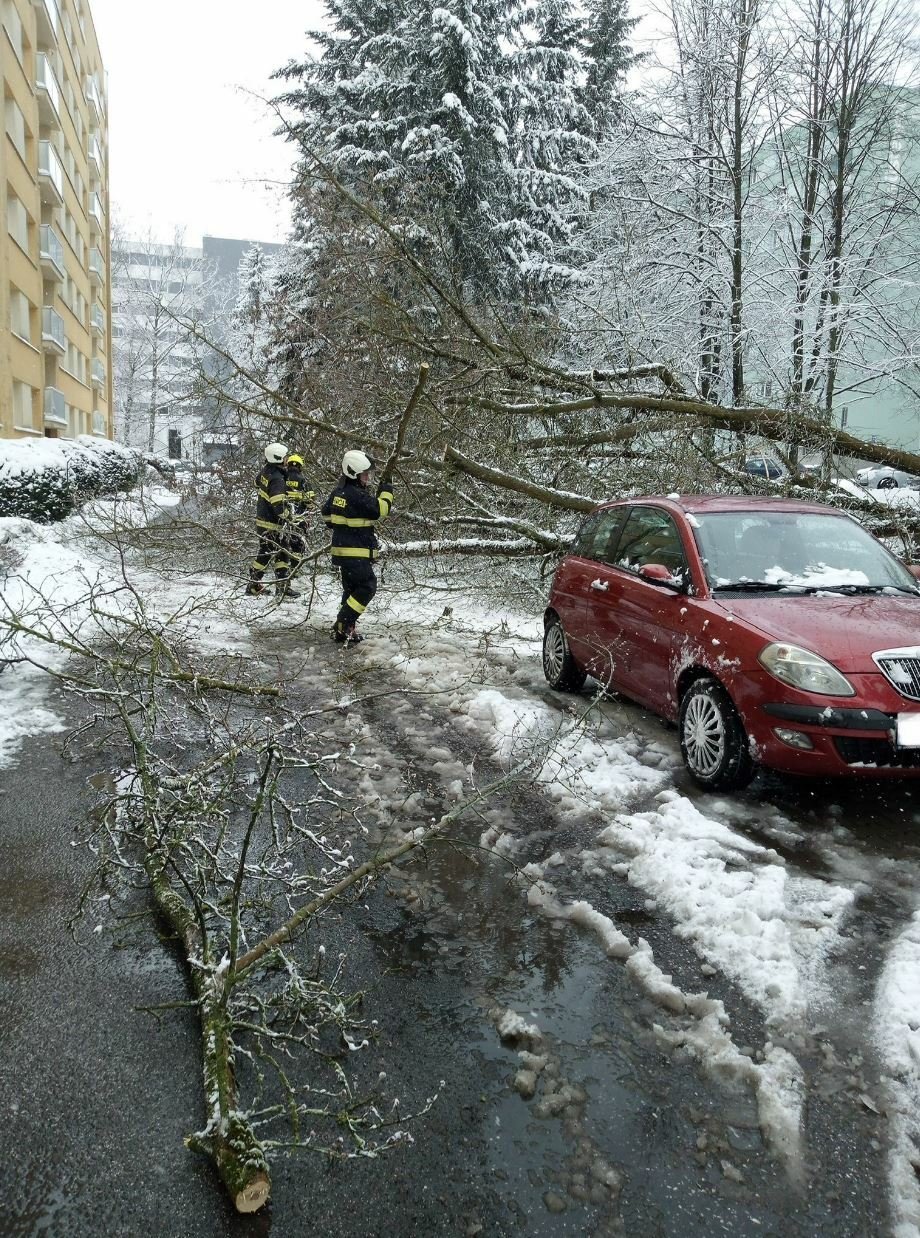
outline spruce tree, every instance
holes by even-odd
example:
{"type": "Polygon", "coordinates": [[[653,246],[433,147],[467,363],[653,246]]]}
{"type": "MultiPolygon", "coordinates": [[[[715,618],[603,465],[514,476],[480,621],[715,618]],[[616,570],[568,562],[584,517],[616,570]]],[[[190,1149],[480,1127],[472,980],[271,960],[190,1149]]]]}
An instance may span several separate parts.
{"type": "Polygon", "coordinates": [[[515,138],[519,218],[516,238],[519,267],[531,285],[540,284],[546,290],[569,278],[568,246],[586,200],[577,178],[577,168],[596,154],[596,146],[590,135],[592,123],[579,94],[584,71],[581,48],[584,37],[584,22],[569,0],[539,0],[530,15],[530,34],[515,57],[515,138]]]}
{"type": "Polygon", "coordinates": [[[582,92],[582,100],[591,118],[594,137],[601,142],[620,112],[620,100],[626,75],[639,59],[632,51],[629,44],[630,35],[638,19],[628,17],[628,0],[586,0],[583,48],[586,61],[586,78],[582,92]]]}

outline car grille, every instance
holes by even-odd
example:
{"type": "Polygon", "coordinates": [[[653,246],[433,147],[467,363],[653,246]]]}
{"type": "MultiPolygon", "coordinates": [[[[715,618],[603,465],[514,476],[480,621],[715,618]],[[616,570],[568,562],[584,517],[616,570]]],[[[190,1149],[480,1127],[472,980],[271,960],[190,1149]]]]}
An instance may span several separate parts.
{"type": "Polygon", "coordinates": [[[833,741],[843,762],[850,766],[859,765],[879,767],[908,768],[920,768],[920,749],[895,749],[888,740],[844,737],[836,736],[833,741]]]}
{"type": "Polygon", "coordinates": [[[874,660],[886,678],[900,695],[912,700],[920,700],[920,649],[880,651],[874,655],[874,660]]]}

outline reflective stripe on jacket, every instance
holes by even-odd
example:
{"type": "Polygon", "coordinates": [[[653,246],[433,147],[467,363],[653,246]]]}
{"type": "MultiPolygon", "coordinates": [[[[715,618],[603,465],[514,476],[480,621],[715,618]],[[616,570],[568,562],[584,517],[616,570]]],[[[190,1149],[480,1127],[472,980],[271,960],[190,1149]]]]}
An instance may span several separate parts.
{"type": "Polygon", "coordinates": [[[309,512],[310,506],[315,497],[315,491],[309,488],[298,465],[290,465],[287,470],[286,485],[286,497],[287,519],[293,523],[297,523],[309,512]]]}
{"type": "Polygon", "coordinates": [[[335,488],[322,505],[321,512],[332,534],[331,554],[337,558],[355,558],[376,559],[379,554],[379,543],[374,532],[378,521],[388,516],[394,498],[390,482],[381,485],[376,496],[357,482],[342,476],[335,488]]]}
{"type": "Polygon", "coordinates": [[[274,530],[279,528],[285,516],[285,505],[287,497],[285,471],[281,465],[266,463],[256,478],[257,501],[256,524],[258,529],[274,530]]]}

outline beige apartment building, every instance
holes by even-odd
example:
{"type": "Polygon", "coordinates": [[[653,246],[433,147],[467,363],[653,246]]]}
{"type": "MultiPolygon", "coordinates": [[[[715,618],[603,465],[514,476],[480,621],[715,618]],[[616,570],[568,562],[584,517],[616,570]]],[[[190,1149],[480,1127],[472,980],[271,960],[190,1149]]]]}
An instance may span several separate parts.
{"type": "Polygon", "coordinates": [[[87,0],[0,0],[0,72],[3,81],[5,133],[0,149],[4,226],[0,227],[0,438],[36,436],[67,437],[88,434],[112,437],[111,305],[108,173],[108,136],[103,67],[87,0]]]}

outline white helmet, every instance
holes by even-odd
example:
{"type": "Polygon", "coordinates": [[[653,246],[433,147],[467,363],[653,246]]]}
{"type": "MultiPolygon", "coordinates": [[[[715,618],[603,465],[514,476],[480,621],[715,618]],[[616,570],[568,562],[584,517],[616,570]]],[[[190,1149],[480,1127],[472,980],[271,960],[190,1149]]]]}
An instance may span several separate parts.
{"type": "Polygon", "coordinates": [[[288,447],[282,443],[274,442],[267,445],[264,452],[265,460],[269,463],[278,464],[282,463],[288,453],[288,447]]]}
{"type": "Polygon", "coordinates": [[[361,474],[373,468],[374,463],[366,454],[359,450],[349,450],[344,455],[342,461],[342,470],[344,475],[351,479],[355,479],[361,474]]]}

